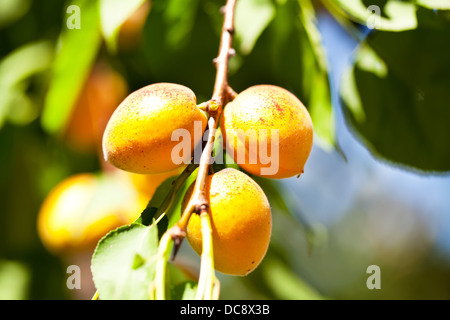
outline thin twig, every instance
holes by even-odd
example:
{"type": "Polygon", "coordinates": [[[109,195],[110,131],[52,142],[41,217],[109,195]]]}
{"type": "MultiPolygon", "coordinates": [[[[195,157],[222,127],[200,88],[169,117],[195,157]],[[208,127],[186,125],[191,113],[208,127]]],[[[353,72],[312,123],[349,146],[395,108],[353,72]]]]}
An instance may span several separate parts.
{"type": "MultiPolygon", "coordinates": [[[[214,275],[214,265],[209,203],[205,193],[206,181],[211,163],[216,130],[218,126],[220,116],[224,105],[235,97],[236,93],[228,84],[228,61],[230,56],[234,55],[234,51],[231,47],[234,30],[234,13],[237,0],[228,0],[223,10],[224,14],[224,20],[218,56],[214,60],[217,69],[212,99],[200,105],[209,113],[208,126],[209,132],[208,139],[202,152],[200,159],[197,176],[192,194],[179,220],[174,226],[167,230],[163,237],[167,242],[169,238],[174,241],[175,251],[185,236],[186,228],[191,214],[195,213],[202,217],[202,233],[204,245],[208,250],[202,254],[202,260],[198,290],[198,296],[209,299],[218,298],[218,291],[219,287],[218,280],[214,275]]],[[[161,264],[161,268],[160,277],[164,274],[165,259],[161,264]]],[[[162,288],[158,288],[159,297],[163,299],[162,288]]],[[[165,247],[169,244],[164,241],[161,253],[165,252],[165,247]]],[[[161,278],[158,278],[157,286],[162,286],[161,278]]]]}

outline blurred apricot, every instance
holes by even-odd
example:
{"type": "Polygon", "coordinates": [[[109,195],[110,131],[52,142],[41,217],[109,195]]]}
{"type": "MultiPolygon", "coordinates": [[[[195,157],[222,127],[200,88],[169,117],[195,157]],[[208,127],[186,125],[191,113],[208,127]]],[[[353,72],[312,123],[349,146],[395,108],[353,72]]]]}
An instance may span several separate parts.
{"type": "Polygon", "coordinates": [[[73,148],[82,152],[92,152],[101,151],[101,141],[103,132],[110,117],[118,105],[126,96],[128,90],[126,82],[122,76],[105,63],[97,63],[93,68],[85,84],[74,107],[65,131],[65,138],[68,144],[73,148]]]}
{"type": "Polygon", "coordinates": [[[158,187],[167,179],[176,176],[180,174],[183,168],[178,168],[168,172],[157,174],[139,174],[122,171],[129,175],[133,184],[139,193],[140,192],[144,196],[149,197],[149,201],[153,195],[158,187]]]}
{"type": "MultiPolygon", "coordinates": [[[[270,241],[272,222],[270,205],[265,194],[258,184],[247,175],[235,169],[227,168],[208,176],[206,183],[206,196],[210,206],[215,269],[223,273],[244,276],[254,270],[262,260],[266,253],[270,241]]],[[[186,233],[188,241],[194,250],[200,255],[202,251],[202,237],[200,217],[193,212],[189,220],[186,233]]],[[[188,190],[184,200],[183,209],[191,195],[193,190],[193,184],[188,190]]]]}
{"type": "Polygon", "coordinates": [[[37,225],[40,238],[49,251],[56,253],[81,251],[94,248],[99,239],[111,230],[119,226],[133,222],[138,217],[148,203],[148,197],[141,194],[133,185],[130,178],[120,173],[101,174],[83,173],[70,176],[53,188],[44,201],[39,211],[37,225]]]}

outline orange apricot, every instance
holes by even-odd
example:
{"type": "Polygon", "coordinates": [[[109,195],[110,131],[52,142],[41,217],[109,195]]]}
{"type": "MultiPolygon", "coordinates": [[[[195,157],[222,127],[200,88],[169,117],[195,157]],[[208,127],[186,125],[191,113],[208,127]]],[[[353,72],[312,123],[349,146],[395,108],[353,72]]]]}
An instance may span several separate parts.
{"type": "MultiPolygon", "coordinates": [[[[208,176],[206,183],[206,196],[210,205],[214,259],[214,265],[216,270],[227,274],[244,276],[253,271],[262,260],[266,253],[270,240],[272,224],[271,209],[265,194],[258,184],[246,174],[235,169],[227,168],[208,176]]],[[[200,255],[202,251],[202,238],[200,218],[197,214],[193,213],[189,220],[186,231],[187,240],[195,251],[200,255]]],[[[187,204],[193,190],[193,184],[186,193],[183,206],[187,204]]]]}
{"type": "Polygon", "coordinates": [[[102,62],[97,62],[85,83],[71,114],[64,133],[64,137],[69,146],[81,152],[94,152],[101,151],[102,140],[102,136],[108,121],[119,103],[126,97],[127,88],[127,84],[124,78],[107,64],[102,62]]]}
{"type": "Polygon", "coordinates": [[[312,148],[313,142],[313,124],[307,109],[295,95],[281,87],[270,85],[255,85],[238,94],[234,100],[226,105],[223,111],[221,119],[221,128],[224,138],[224,142],[227,152],[231,153],[236,163],[247,172],[260,176],[277,179],[289,177],[303,173],[304,167],[312,148]]]}
{"type": "Polygon", "coordinates": [[[157,83],[142,88],[129,95],[115,110],[108,123],[103,136],[103,152],[106,161],[123,170],[136,173],[149,174],[161,173],[173,170],[180,167],[190,159],[196,146],[202,139],[202,134],[195,134],[195,128],[199,123],[203,133],[207,124],[206,114],[197,107],[195,94],[188,88],[182,85],[167,83],[157,83]],[[180,143],[171,136],[177,129],[184,130],[190,134],[190,144],[191,150],[182,155],[183,159],[177,162],[172,159],[172,150],[180,143]]]}

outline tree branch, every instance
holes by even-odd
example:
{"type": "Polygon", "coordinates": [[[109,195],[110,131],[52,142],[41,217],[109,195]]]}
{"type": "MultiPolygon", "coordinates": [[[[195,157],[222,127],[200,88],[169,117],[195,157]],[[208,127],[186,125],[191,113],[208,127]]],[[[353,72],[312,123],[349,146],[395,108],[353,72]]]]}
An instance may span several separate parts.
{"type": "Polygon", "coordinates": [[[228,0],[224,8],[224,20],[218,56],[214,60],[217,69],[215,83],[212,98],[205,104],[210,117],[208,121],[209,131],[208,139],[200,159],[198,173],[193,192],[190,200],[177,224],[179,229],[184,232],[191,213],[195,212],[200,215],[204,211],[209,211],[209,204],[205,194],[205,186],[211,162],[216,129],[217,129],[220,116],[224,105],[235,97],[236,93],[228,84],[228,62],[232,52],[232,39],[234,31],[234,13],[237,0],[228,0]]]}
{"type": "Polygon", "coordinates": [[[164,299],[165,294],[162,281],[164,279],[165,261],[162,255],[166,252],[168,245],[167,240],[172,238],[175,254],[186,234],[186,229],[190,216],[194,213],[200,215],[202,223],[203,251],[201,258],[202,260],[200,274],[200,281],[197,294],[197,298],[218,298],[219,283],[214,274],[214,268],[212,238],[212,232],[210,220],[210,206],[206,194],[206,181],[212,161],[212,154],[215,138],[215,134],[224,105],[235,97],[236,93],[228,84],[228,63],[230,56],[234,55],[234,49],[232,49],[232,39],[234,31],[234,13],[237,0],[227,0],[225,7],[223,7],[224,18],[218,56],[213,60],[217,69],[212,99],[200,105],[209,113],[208,126],[209,133],[207,141],[201,155],[197,176],[192,194],[190,199],[177,223],[166,232],[162,237],[165,241],[160,249],[162,256],[161,255],[160,267],[157,272],[157,298],[164,299]]]}

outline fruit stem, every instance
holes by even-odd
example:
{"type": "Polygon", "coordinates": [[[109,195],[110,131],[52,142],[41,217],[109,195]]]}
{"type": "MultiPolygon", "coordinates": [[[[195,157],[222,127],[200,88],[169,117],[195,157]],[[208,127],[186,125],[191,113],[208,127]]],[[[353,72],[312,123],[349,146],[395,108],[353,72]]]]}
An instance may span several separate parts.
{"type": "Polygon", "coordinates": [[[170,243],[172,239],[170,232],[165,232],[161,238],[160,243],[158,249],[156,267],[154,283],[152,283],[152,289],[154,289],[155,295],[156,300],[165,300],[165,279],[167,263],[167,255],[170,243]]]}
{"type": "Polygon", "coordinates": [[[212,233],[211,220],[207,210],[203,210],[200,214],[202,237],[202,248],[200,274],[197,292],[196,295],[196,299],[218,299],[218,291],[217,289],[219,284],[218,280],[215,276],[214,271],[213,246],[212,233]]]}
{"type": "Polygon", "coordinates": [[[170,189],[168,193],[161,204],[158,208],[155,214],[156,224],[162,219],[170,207],[174,199],[176,194],[185,182],[195,170],[198,166],[198,164],[192,163],[185,168],[177,178],[173,181],[170,189]]]}

